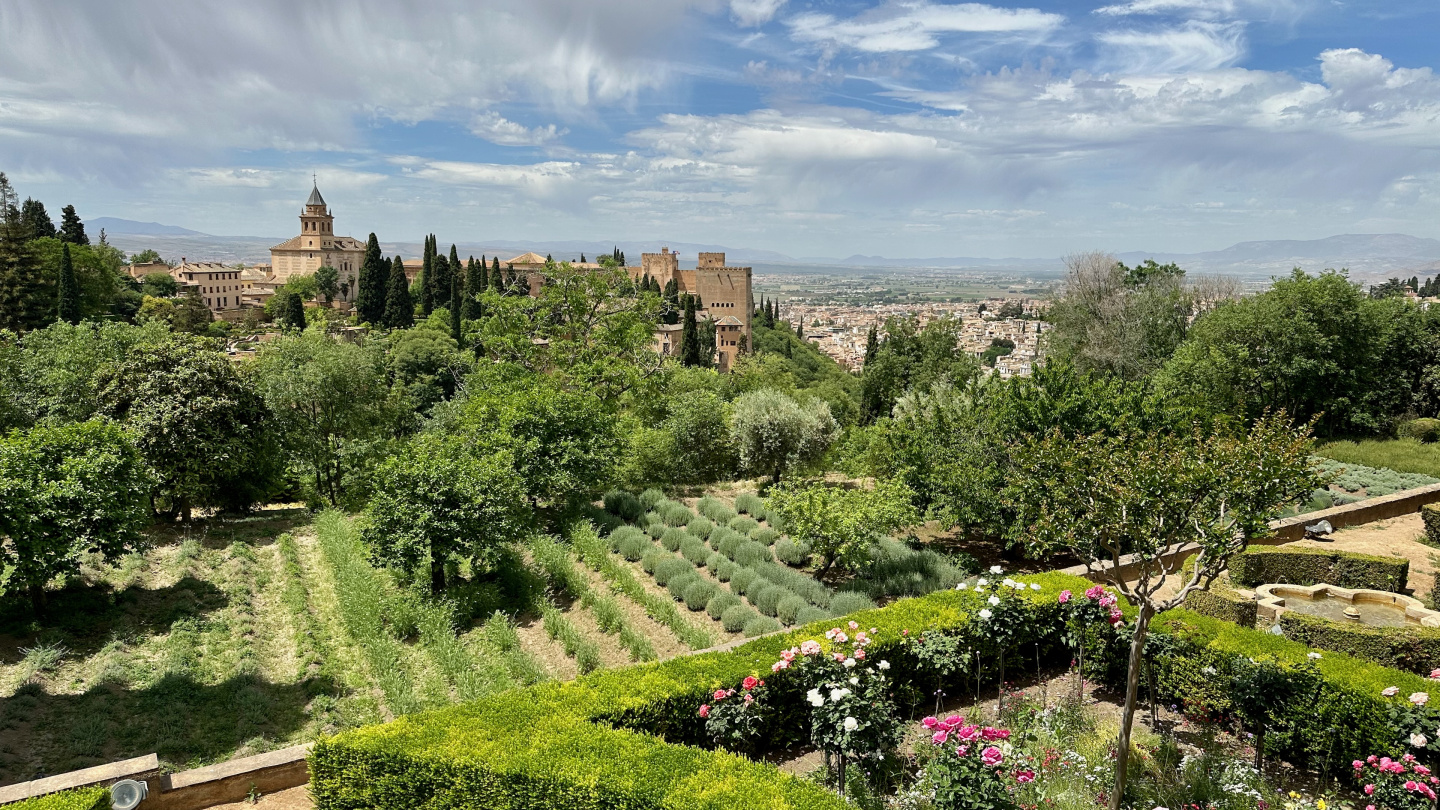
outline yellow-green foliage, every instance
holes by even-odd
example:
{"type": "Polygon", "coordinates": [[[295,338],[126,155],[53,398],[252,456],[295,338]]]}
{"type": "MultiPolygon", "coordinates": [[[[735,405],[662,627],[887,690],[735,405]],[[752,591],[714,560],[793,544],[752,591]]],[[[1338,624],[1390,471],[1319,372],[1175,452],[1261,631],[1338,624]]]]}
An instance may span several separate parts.
{"type": "Polygon", "coordinates": [[[102,787],[86,787],[37,797],[6,805],[6,810],[110,810],[112,804],[109,790],[102,787]]]}
{"type": "Polygon", "coordinates": [[[1287,637],[1315,648],[1345,653],[1360,659],[1426,675],[1440,666],[1440,629],[1413,626],[1399,627],[1378,627],[1360,624],[1343,623],[1286,610],[1280,618],[1287,637]]]}
{"type": "Polygon", "coordinates": [[[1429,545],[1440,547],[1440,504],[1427,504],[1420,509],[1425,530],[1420,540],[1429,545]]]}
{"type": "Polygon", "coordinates": [[[1406,587],[1410,561],[1404,558],[1361,554],[1327,549],[1286,546],[1270,547],[1253,547],[1231,559],[1229,568],[1234,582],[1251,587],[1267,583],[1310,585],[1325,583],[1347,588],[1360,588],[1399,592],[1406,587]]]}

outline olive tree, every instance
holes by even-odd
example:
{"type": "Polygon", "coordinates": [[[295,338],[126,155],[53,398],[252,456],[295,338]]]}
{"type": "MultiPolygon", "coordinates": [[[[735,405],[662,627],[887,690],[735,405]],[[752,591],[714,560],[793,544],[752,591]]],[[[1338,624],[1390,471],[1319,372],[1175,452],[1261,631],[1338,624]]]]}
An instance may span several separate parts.
{"type": "Polygon", "coordinates": [[[368,506],[364,534],[378,560],[417,575],[428,571],[432,593],[442,593],[446,588],[445,562],[453,556],[480,567],[491,561],[502,544],[522,539],[529,529],[531,512],[524,503],[520,484],[508,452],[488,453],[477,451],[471,442],[460,437],[426,434],[412,441],[403,451],[387,459],[376,471],[376,488],[368,506]]]}
{"type": "Polygon", "coordinates": [[[752,474],[769,475],[773,483],[778,483],[784,474],[820,457],[835,439],[839,428],[826,402],[816,399],[802,404],[783,393],[770,388],[744,394],[735,400],[732,407],[731,438],[738,453],[741,467],[752,474]]]}
{"type": "Polygon", "coordinates": [[[1153,617],[1182,604],[1191,591],[1208,589],[1232,556],[1244,550],[1254,537],[1269,534],[1268,524],[1285,506],[1324,483],[1310,462],[1310,425],[1295,426],[1283,415],[1265,414],[1245,433],[1153,433],[1064,437],[1058,431],[1026,441],[1017,452],[1018,472],[1010,496],[1026,524],[1029,550],[1036,559],[1058,551],[1073,554],[1138,608],[1128,663],[1126,691],[1111,807],[1118,810],[1123,796],[1146,635],[1153,617]],[[1193,568],[1181,568],[1186,552],[1192,552],[1193,568]]]}
{"type": "Polygon", "coordinates": [[[110,560],[142,544],[141,529],[147,520],[149,483],[144,462],[122,429],[113,423],[99,420],[53,427],[36,427],[26,431],[13,431],[0,442],[0,587],[11,582],[27,590],[37,615],[45,609],[45,585],[57,576],[78,573],[82,556],[95,551],[110,560]]]}

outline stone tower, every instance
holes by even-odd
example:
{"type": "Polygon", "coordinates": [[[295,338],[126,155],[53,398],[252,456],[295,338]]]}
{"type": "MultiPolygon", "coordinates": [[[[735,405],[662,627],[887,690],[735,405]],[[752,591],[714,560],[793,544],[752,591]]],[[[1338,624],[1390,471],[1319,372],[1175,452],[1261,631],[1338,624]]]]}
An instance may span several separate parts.
{"type": "Polygon", "coordinates": [[[301,235],[303,248],[310,250],[319,250],[324,251],[332,249],[334,240],[333,233],[333,217],[318,189],[318,185],[315,185],[305,204],[304,209],[300,217],[302,228],[301,235]]]}

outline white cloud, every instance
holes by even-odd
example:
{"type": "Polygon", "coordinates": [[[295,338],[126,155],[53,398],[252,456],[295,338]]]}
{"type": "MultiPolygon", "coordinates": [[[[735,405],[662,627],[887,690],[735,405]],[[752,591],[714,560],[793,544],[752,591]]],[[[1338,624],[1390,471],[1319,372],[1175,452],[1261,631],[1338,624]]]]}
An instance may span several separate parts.
{"type": "Polygon", "coordinates": [[[1244,26],[1239,23],[1221,24],[1190,20],[1182,26],[1152,31],[1109,31],[1100,33],[1097,38],[1108,49],[1100,61],[1124,74],[1181,73],[1195,71],[1208,71],[1236,64],[1245,53],[1244,26]]]}
{"type": "Polygon", "coordinates": [[[488,111],[471,118],[470,131],[479,137],[496,144],[506,146],[542,146],[553,142],[567,134],[568,130],[559,130],[554,123],[541,127],[529,128],[507,119],[492,111],[488,111]]]}
{"type": "Polygon", "coordinates": [[[739,25],[746,27],[753,27],[765,24],[771,20],[785,4],[787,0],[730,0],[731,13],[739,25]]]}
{"type": "Polygon", "coordinates": [[[1207,20],[1234,19],[1239,17],[1292,18],[1299,14],[1307,7],[1314,4],[1314,0],[1132,0],[1128,2],[1096,8],[1093,13],[1106,16],[1159,15],[1174,15],[1207,20]]]}
{"type": "Polygon", "coordinates": [[[977,3],[937,4],[922,0],[901,0],[884,5],[853,18],[841,20],[832,15],[812,12],[798,15],[786,21],[791,30],[792,39],[802,42],[831,44],[869,52],[906,52],[928,50],[939,46],[941,34],[1041,34],[1051,31],[1063,22],[1063,16],[1028,8],[1010,9],[977,3]]]}

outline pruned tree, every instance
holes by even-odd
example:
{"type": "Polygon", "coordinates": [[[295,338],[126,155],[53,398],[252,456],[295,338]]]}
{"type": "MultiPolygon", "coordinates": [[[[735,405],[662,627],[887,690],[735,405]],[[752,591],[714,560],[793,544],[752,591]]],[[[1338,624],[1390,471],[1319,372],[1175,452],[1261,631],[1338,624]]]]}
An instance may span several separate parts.
{"type": "Polygon", "coordinates": [[[383,325],[391,329],[411,328],[414,324],[414,305],[410,294],[409,283],[406,277],[401,257],[397,255],[394,259],[391,268],[384,312],[382,320],[383,325]]]}
{"type": "Polygon", "coordinates": [[[814,399],[802,404],[782,392],[772,389],[763,389],[744,394],[734,401],[732,416],[731,437],[738,453],[742,469],[753,474],[768,475],[773,483],[778,483],[783,475],[821,456],[838,435],[839,426],[825,401],[814,399]]]}
{"type": "Polygon", "coordinates": [[[770,489],[766,503],[783,517],[786,532],[797,541],[806,543],[823,561],[819,573],[827,571],[837,562],[845,569],[856,571],[871,559],[874,546],[882,539],[896,531],[917,524],[921,517],[912,504],[913,493],[900,481],[893,479],[879,480],[872,489],[834,486],[822,482],[800,485],[790,483],[770,489]]]}
{"type": "Polygon", "coordinates": [[[1296,499],[1324,483],[1310,461],[1312,423],[1296,427],[1284,414],[1264,414],[1246,433],[1152,433],[1063,437],[1058,431],[1026,441],[1017,452],[1018,471],[1009,498],[1025,520],[1030,554],[1036,559],[1064,551],[1084,559],[1087,569],[1115,588],[1137,608],[1130,653],[1111,808],[1119,810],[1124,791],[1139,679],[1148,627],[1156,615],[1179,606],[1192,591],[1208,589],[1233,556],[1244,550],[1253,538],[1269,534],[1268,523],[1296,499]],[[1186,551],[1192,552],[1192,568],[1181,568],[1186,551]]]}

